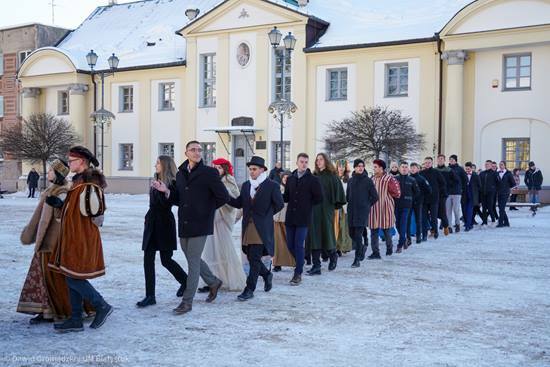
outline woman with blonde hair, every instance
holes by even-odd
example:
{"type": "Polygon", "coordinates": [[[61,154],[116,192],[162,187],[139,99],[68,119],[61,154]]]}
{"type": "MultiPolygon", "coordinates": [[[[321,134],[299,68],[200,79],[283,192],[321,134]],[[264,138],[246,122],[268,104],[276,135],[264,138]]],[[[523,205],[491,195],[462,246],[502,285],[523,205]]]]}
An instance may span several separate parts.
{"type": "MultiPolygon", "coordinates": [[[[144,252],[144,268],[146,291],[146,297],[135,305],[141,308],[156,304],[155,287],[155,262],[156,252],[159,251],[162,265],[169,271],[180,284],[176,296],[181,297],[186,287],[187,275],[178,263],[172,259],[173,251],[177,249],[176,223],[171,209],[172,205],[163,193],[151,187],[149,194],[149,209],[145,217],[145,221],[142,248],[144,252]]],[[[175,180],[177,169],[173,159],[170,156],[160,155],[157,160],[155,166],[154,182],[159,181],[163,183],[171,190],[175,190],[175,180]]]]}
{"type": "MultiPolygon", "coordinates": [[[[216,210],[214,221],[214,234],[207,237],[204,249],[202,254],[202,258],[209,266],[214,275],[222,281],[222,288],[231,291],[240,291],[245,287],[246,279],[239,251],[235,247],[233,239],[233,228],[236,221],[238,210],[226,204],[216,210]]],[[[219,158],[212,161],[213,166],[218,170],[221,180],[231,197],[235,198],[239,196],[240,192],[233,174],[233,168],[230,162],[223,158],[219,158]]],[[[201,293],[209,291],[209,287],[207,286],[198,289],[201,293]]]]}
{"type": "MultiPolygon", "coordinates": [[[[347,222],[347,204],[337,210],[337,214],[335,215],[336,225],[336,247],[338,255],[340,256],[351,251],[353,246],[351,238],[349,234],[349,230],[347,222]]],[[[350,179],[350,169],[347,160],[343,159],[337,161],[336,165],[338,177],[342,185],[344,192],[346,192],[349,179],[350,179]]]]}

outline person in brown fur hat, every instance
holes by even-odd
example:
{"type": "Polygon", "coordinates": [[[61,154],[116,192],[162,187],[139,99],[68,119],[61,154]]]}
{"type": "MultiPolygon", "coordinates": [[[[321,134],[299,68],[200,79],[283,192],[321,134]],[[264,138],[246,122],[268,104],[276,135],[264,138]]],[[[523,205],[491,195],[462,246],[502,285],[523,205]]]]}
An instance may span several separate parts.
{"type": "Polygon", "coordinates": [[[49,196],[45,201],[53,206],[62,208],[61,227],[61,236],[53,259],[49,262],[49,267],[66,276],[71,306],[71,317],[62,324],[53,326],[57,332],[83,331],[82,314],[82,306],[83,300],[89,301],[96,310],[96,315],[90,327],[99,329],[113,310],[87,279],[95,278],[105,274],[102,245],[97,218],[101,217],[105,210],[105,202],[103,190],[106,186],[105,179],[102,173],[90,165],[97,167],[99,163],[95,157],[86,147],[78,146],[69,149],[69,169],[75,173],[72,186],[64,202],[58,198],[49,196]]]}

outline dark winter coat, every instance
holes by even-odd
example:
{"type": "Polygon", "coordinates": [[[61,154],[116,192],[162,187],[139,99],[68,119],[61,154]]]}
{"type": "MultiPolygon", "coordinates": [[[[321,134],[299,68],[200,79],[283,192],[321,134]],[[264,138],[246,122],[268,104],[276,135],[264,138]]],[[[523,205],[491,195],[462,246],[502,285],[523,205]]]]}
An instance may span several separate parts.
{"type": "MultiPolygon", "coordinates": [[[[452,195],[453,188],[458,187],[459,187],[461,183],[459,179],[455,173],[451,168],[444,166],[438,166],[436,169],[441,173],[445,181],[446,189],[446,195],[441,195],[441,191],[440,193],[440,197],[446,197],[450,195],[452,195]]],[[[456,194],[456,195],[460,194],[460,192],[456,194]]]]}
{"type": "Polygon", "coordinates": [[[515,180],[511,171],[508,170],[507,169],[501,179],[499,172],[497,172],[497,195],[500,196],[504,196],[508,197],[510,194],[511,189],[516,186],[515,180]]]}
{"type": "Polygon", "coordinates": [[[543,177],[542,172],[538,169],[534,170],[530,169],[526,171],[524,179],[525,184],[529,190],[537,190],[537,191],[541,190],[543,181],[543,177]]]}
{"type": "Polygon", "coordinates": [[[485,170],[480,173],[481,187],[481,193],[482,195],[489,194],[495,194],[497,189],[497,178],[498,174],[494,171],[491,169],[487,170],[485,170]]]}
{"type": "Polygon", "coordinates": [[[424,203],[428,204],[432,194],[432,189],[428,181],[425,177],[418,173],[416,174],[411,174],[411,177],[415,179],[418,186],[419,190],[418,194],[413,204],[416,207],[424,203]]]}
{"type": "Polygon", "coordinates": [[[465,192],[468,181],[466,173],[463,167],[457,164],[449,164],[448,167],[454,172],[457,179],[458,179],[453,186],[450,187],[449,191],[449,195],[461,195],[465,192]]]}
{"type": "Polygon", "coordinates": [[[445,180],[442,175],[439,171],[432,167],[432,168],[422,170],[420,173],[429,183],[432,190],[431,196],[427,199],[425,197],[425,203],[432,203],[437,200],[441,197],[445,197],[449,195],[447,195],[447,189],[445,180]]]}
{"type": "Polygon", "coordinates": [[[283,197],[285,202],[288,203],[285,220],[286,225],[302,227],[306,227],[310,224],[311,220],[313,206],[322,202],[323,198],[323,192],[321,184],[318,178],[312,174],[310,170],[308,169],[300,179],[296,170],[288,177],[283,197]]]}
{"type": "Polygon", "coordinates": [[[283,170],[282,168],[276,168],[276,167],[272,169],[269,174],[269,179],[276,181],[277,183],[281,183],[281,178],[280,174],[284,171],[283,170]]]}
{"type": "Polygon", "coordinates": [[[243,209],[242,230],[242,237],[243,239],[248,224],[251,218],[258,233],[268,254],[274,256],[274,225],[273,216],[284,208],[284,202],[281,192],[280,185],[276,182],[267,178],[257,188],[254,198],[252,199],[250,195],[250,181],[247,181],[242,185],[239,197],[230,199],[228,204],[236,208],[243,209]]]}
{"type": "Polygon", "coordinates": [[[204,236],[213,234],[213,223],[216,209],[222,206],[228,202],[230,197],[228,192],[221,180],[218,171],[214,168],[204,165],[202,159],[189,173],[188,166],[189,162],[185,161],[179,168],[176,177],[176,189],[170,192],[170,202],[178,207],[178,232],[180,238],[186,238],[204,236]]]}
{"type": "Polygon", "coordinates": [[[38,183],[40,176],[36,171],[30,171],[27,177],[27,183],[29,188],[36,188],[38,187],[38,183]]]}
{"type": "Polygon", "coordinates": [[[465,192],[462,196],[461,201],[464,205],[468,202],[468,198],[471,197],[473,207],[480,205],[480,199],[481,181],[479,175],[473,171],[471,177],[469,181],[467,175],[466,176],[467,183],[465,192]]]}
{"type": "MultiPolygon", "coordinates": [[[[145,216],[144,231],[143,235],[142,250],[157,250],[162,251],[177,250],[177,245],[176,224],[174,216],[171,209],[173,204],[166,198],[165,194],[151,188],[149,195],[149,209],[145,216]]],[[[172,191],[176,191],[176,183],[175,181],[168,187],[172,191]]]]}
{"type": "Polygon", "coordinates": [[[348,223],[349,227],[366,227],[368,224],[368,219],[371,208],[372,205],[378,201],[378,194],[371,178],[370,179],[365,171],[363,174],[359,175],[354,173],[348,182],[346,190],[347,211],[348,223]]]}
{"type": "Polygon", "coordinates": [[[400,174],[394,177],[398,182],[400,186],[401,193],[400,197],[395,199],[395,207],[399,209],[412,208],[415,199],[419,194],[419,188],[417,184],[415,179],[407,175],[400,174]]]}

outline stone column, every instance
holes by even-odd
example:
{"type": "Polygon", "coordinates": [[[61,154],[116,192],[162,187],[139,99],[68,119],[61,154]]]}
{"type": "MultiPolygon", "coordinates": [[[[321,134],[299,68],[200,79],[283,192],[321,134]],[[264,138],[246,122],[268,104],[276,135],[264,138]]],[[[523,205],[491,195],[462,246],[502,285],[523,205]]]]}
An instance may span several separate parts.
{"type": "Polygon", "coordinates": [[[23,119],[28,119],[31,115],[39,112],[39,96],[41,92],[40,88],[23,88],[21,92],[23,97],[22,101],[21,112],[23,119]]]}
{"type": "Polygon", "coordinates": [[[90,121],[88,114],[86,112],[86,93],[88,90],[88,85],[84,84],[76,83],[69,85],[69,120],[79,137],[82,144],[89,147],[94,143],[89,141],[88,140],[90,121]]]}
{"type": "Polygon", "coordinates": [[[442,59],[447,61],[447,75],[444,105],[444,147],[443,151],[448,156],[452,154],[457,154],[460,160],[462,157],[462,139],[463,121],[464,89],[464,62],[468,56],[464,50],[456,50],[454,51],[447,51],[442,54],[442,59]]]}

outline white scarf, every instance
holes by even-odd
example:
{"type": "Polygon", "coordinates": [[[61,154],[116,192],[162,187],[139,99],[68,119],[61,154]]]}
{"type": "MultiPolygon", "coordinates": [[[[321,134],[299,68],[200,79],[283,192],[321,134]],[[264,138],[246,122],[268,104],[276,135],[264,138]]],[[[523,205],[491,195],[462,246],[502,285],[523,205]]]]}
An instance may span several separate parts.
{"type": "Polygon", "coordinates": [[[250,197],[253,198],[255,197],[256,191],[260,184],[261,184],[266,180],[268,176],[267,172],[264,171],[263,173],[259,175],[257,179],[253,180],[255,179],[250,178],[250,197]]]}

